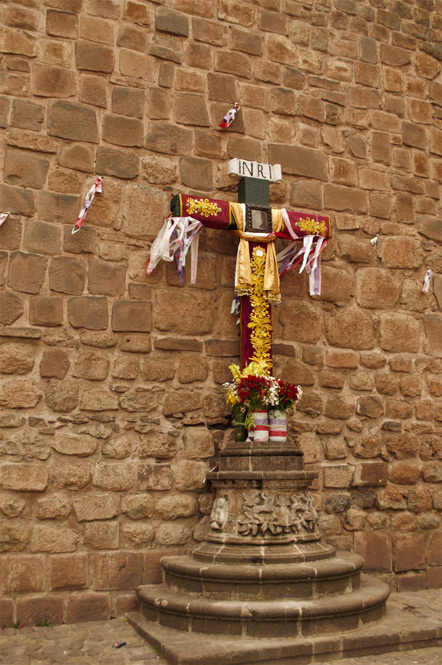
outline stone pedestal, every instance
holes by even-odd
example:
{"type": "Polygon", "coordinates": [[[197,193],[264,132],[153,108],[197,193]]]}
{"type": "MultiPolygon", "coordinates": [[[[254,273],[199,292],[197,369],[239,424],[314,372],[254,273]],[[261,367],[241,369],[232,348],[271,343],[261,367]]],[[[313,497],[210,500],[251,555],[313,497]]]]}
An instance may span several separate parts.
{"type": "MultiPolygon", "coordinates": [[[[383,616],[390,589],[382,581],[361,577],[362,557],[351,553],[336,553],[333,547],[322,542],[314,502],[307,490],[317,473],[304,471],[302,452],[293,444],[253,444],[253,448],[245,443],[231,445],[219,454],[219,471],[209,474],[208,478],[216,489],[216,497],[204,540],[195,548],[190,556],[166,557],[162,559],[164,584],[141,587],[138,592],[141,600],[145,635],[147,626],[168,628],[173,636],[180,632],[191,641],[192,633],[233,636],[250,641],[256,663],[259,640],[271,638],[295,639],[356,629],[383,616]]],[[[251,662],[247,658],[236,662],[251,662]]]]}

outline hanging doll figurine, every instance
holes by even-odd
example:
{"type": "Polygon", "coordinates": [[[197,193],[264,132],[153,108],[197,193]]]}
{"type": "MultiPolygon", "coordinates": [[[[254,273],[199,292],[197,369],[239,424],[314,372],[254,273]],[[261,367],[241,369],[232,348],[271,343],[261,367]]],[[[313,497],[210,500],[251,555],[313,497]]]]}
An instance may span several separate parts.
{"type": "Polygon", "coordinates": [[[223,128],[226,128],[230,126],[234,120],[236,116],[237,111],[241,108],[238,102],[236,102],[233,108],[228,111],[227,113],[223,118],[219,126],[223,128]]]}

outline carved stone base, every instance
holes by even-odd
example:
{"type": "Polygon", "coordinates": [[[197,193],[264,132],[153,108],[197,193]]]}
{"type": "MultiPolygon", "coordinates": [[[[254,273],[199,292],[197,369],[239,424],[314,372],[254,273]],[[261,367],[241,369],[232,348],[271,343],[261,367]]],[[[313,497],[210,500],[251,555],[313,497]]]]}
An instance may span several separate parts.
{"type": "Polygon", "coordinates": [[[199,633],[235,635],[257,640],[276,637],[310,636],[337,631],[354,630],[365,623],[378,620],[383,616],[389,589],[383,582],[364,579],[361,575],[363,560],[359,555],[348,553],[337,554],[332,546],[322,543],[314,501],[306,489],[318,474],[304,471],[302,453],[292,444],[232,445],[220,454],[218,471],[207,476],[216,490],[215,502],[201,543],[193,551],[191,556],[165,557],[162,561],[164,584],[139,588],[143,615],[148,621],[184,634],[199,633]]]}

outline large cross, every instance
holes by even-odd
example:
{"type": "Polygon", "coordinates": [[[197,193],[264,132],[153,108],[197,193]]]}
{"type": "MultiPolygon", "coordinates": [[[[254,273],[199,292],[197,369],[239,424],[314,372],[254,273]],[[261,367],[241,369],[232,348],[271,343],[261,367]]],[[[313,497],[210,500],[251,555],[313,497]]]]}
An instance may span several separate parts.
{"type": "Polygon", "coordinates": [[[314,247],[320,249],[323,242],[330,237],[330,218],[312,213],[273,209],[269,206],[269,182],[281,180],[281,165],[270,165],[236,159],[229,161],[229,174],[240,177],[238,185],[238,205],[232,202],[180,194],[175,195],[171,202],[172,217],[190,217],[207,227],[230,232],[241,237],[237,262],[235,286],[240,296],[241,354],[241,368],[253,361],[263,361],[269,373],[272,363],[272,330],[270,302],[279,302],[279,277],[274,242],[276,237],[302,241],[304,245],[304,256],[309,258],[311,272],[312,264],[318,260],[319,250],[315,256],[314,247]]]}

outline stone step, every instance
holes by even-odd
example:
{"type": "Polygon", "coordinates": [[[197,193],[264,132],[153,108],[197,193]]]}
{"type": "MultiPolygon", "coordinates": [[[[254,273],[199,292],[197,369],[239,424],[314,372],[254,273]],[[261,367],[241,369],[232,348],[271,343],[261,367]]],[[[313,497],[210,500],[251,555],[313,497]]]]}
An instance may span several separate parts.
{"type": "Polygon", "coordinates": [[[206,541],[195,547],[192,553],[192,558],[209,563],[243,564],[270,564],[297,563],[318,561],[335,557],[335,548],[328,544],[317,541],[313,542],[301,542],[282,543],[268,542],[258,545],[248,542],[244,542],[239,540],[235,543],[211,542],[206,541]]]}
{"type": "Polygon", "coordinates": [[[361,621],[365,623],[371,621],[380,619],[384,613],[386,601],[390,592],[389,587],[383,582],[362,576],[360,588],[350,593],[313,599],[259,600],[219,600],[197,597],[169,590],[164,584],[140,587],[138,591],[144,616],[150,621],[157,621],[162,625],[177,630],[200,633],[222,634],[255,637],[270,637],[307,636],[356,629],[361,621]]]}
{"type": "Polygon", "coordinates": [[[164,557],[161,562],[164,573],[164,582],[170,590],[209,598],[229,600],[243,600],[247,598],[257,600],[268,600],[288,598],[308,598],[341,593],[349,593],[358,588],[360,583],[360,572],[363,565],[363,558],[355,554],[343,552],[336,557],[311,563],[263,565],[203,564],[190,557],[180,556],[164,557]]]}
{"type": "Polygon", "coordinates": [[[161,650],[161,655],[172,665],[238,665],[304,665],[321,662],[325,664],[347,657],[356,657],[393,652],[401,652],[397,662],[406,663],[411,662],[407,657],[407,650],[442,645],[442,616],[440,612],[440,594],[435,590],[431,592],[394,593],[390,596],[387,613],[382,622],[367,624],[361,622],[357,630],[342,633],[335,631],[328,635],[311,637],[293,636],[277,639],[221,636],[190,633],[174,630],[146,620],[140,612],[131,613],[127,617],[132,626],[151,644],[161,650]]]}
{"type": "Polygon", "coordinates": [[[288,445],[281,447],[280,443],[276,445],[266,444],[252,444],[242,443],[229,446],[219,453],[219,472],[232,471],[278,471],[281,469],[289,469],[299,471],[304,471],[303,453],[295,445],[288,445]]]}

